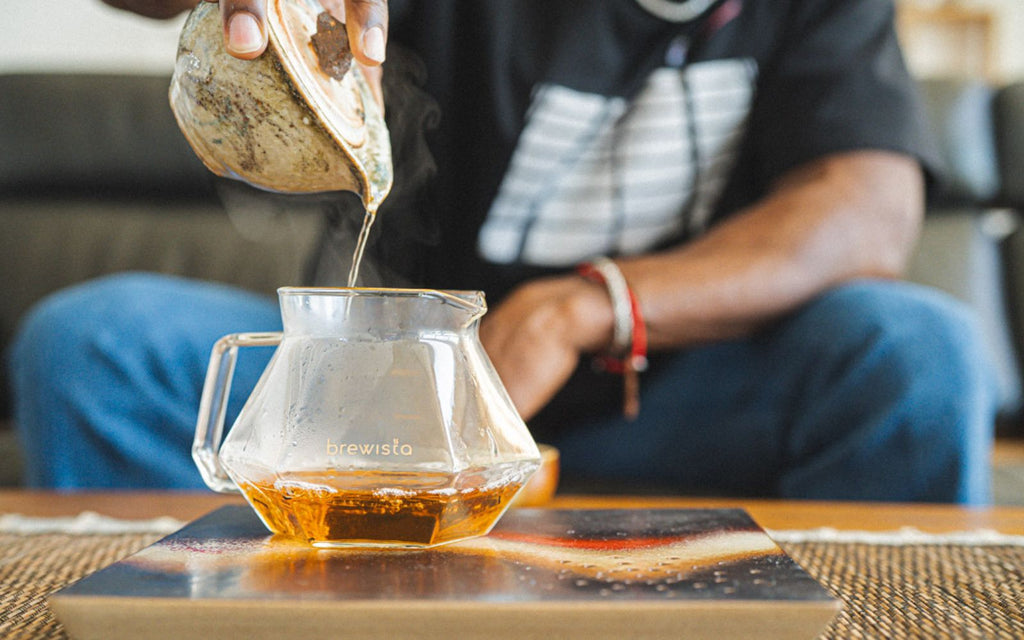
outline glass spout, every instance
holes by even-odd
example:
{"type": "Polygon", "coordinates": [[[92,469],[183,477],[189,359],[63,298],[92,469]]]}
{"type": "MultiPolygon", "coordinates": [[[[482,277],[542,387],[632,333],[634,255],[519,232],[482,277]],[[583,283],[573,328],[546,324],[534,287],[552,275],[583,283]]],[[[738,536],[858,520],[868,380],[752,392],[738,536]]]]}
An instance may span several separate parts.
{"type": "Polygon", "coordinates": [[[425,296],[436,296],[455,308],[465,312],[465,325],[468,325],[482,317],[488,311],[484,294],[479,291],[456,291],[422,290],[425,296]]]}
{"type": "Polygon", "coordinates": [[[477,291],[449,291],[425,289],[298,287],[283,287],[278,289],[285,335],[312,335],[344,337],[362,333],[380,337],[424,330],[461,331],[471,326],[485,314],[487,309],[484,294],[477,291]]]}

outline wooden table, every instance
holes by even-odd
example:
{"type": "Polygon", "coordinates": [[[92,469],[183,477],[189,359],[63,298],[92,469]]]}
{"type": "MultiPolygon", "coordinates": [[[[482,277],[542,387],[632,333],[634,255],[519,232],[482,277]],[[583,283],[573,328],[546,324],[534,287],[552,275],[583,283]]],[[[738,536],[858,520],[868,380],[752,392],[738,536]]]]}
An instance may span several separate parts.
{"type": "MultiPolygon", "coordinates": [[[[918,535],[908,542],[892,541],[876,542],[833,538],[801,540],[800,531],[781,546],[823,585],[843,600],[844,608],[821,637],[825,640],[858,637],[903,639],[981,637],[1014,640],[1024,637],[1024,614],[1018,604],[1024,600],[1024,547],[1019,538],[978,541],[979,536],[942,536],[939,543],[921,542],[918,535]]],[[[950,505],[918,505],[649,497],[557,496],[548,506],[555,508],[696,508],[743,507],[763,526],[777,534],[828,527],[844,531],[894,531],[908,526],[929,533],[969,532],[988,529],[1012,536],[1024,536],[1024,507],[966,508],[950,505]]],[[[159,539],[158,533],[122,535],[7,534],[0,546],[0,637],[20,637],[29,640],[68,640],[47,607],[46,600],[53,591],[159,539]]],[[[62,493],[0,490],[0,512],[34,516],[74,516],[86,510],[121,519],[148,519],[166,515],[186,522],[226,504],[241,504],[241,498],[208,493],[126,492],[62,493]]]]}
{"type": "MultiPolygon", "coordinates": [[[[764,527],[775,530],[831,527],[842,530],[884,531],[910,527],[933,533],[987,529],[1014,535],[1024,535],[1024,507],[969,508],[952,505],[782,501],[768,500],[647,497],[558,496],[548,505],[553,508],[622,508],[626,507],[685,508],[743,507],[764,527]]],[[[87,510],[118,518],[143,519],[168,515],[181,520],[192,520],[222,505],[242,503],[239,497],[209,493],[153,492],[97,492],[63,493],[5,490],[0,492],[0,513],[6,512],[37,516],[68,516],[87,510]]]]}

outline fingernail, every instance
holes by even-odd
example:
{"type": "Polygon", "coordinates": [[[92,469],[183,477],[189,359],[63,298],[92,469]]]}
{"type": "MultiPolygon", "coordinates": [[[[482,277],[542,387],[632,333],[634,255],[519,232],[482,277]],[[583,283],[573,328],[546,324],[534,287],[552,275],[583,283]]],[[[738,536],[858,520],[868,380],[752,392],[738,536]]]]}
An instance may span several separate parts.
{"type": "Polygon", "coordinates": [[[229,24],[228,37],[228,47],[232,52],[242,54],[252,53],[261,49],[264,45],[263,34],[255,17],[248,13],[240,12],[231,17],[229,24]]]}
{"type": "Polygon", "coordinates": [[[376,26],[367,30],[363,35],[363,52],[366,57],[376,62],[381,63],[385,61],[385,45],[383,28],[376,26]]]}

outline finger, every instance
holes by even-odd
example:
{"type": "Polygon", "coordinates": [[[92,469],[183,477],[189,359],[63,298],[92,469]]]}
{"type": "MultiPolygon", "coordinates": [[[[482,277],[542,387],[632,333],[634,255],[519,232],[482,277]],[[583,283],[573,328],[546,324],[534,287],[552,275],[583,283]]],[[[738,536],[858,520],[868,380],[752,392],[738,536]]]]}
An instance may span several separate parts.
{"type": "Polygon", "coordinates": [[[380,64],[385,60],[388,23],[387,0],[344,0],[346,22],[351,48],[356,60],[366,66],[375,66],[380,64]]]}
{"type": "Polygon", "coordinates": [[[375,100],[380,108],[384,110],[384,102],[382,86],[382,75],[383,69],[379,66],[368,67],[362,65],[361,70],[364,75],[375,100]]]}
{"type": "Polygon", "coordinates": [[[243,59],[253,59],[260,56],[267,48],[266,8],[266,0],[220,0],[222,20],[224,27],[224,36],[225,48],[230,55],[243,59]]]}
{"type": "Polygon", "coordinates": [[[342,23],[346,23],[345,6],[345,0],[320,0],[321,6],[326,10],[337,20],[342,23]]]}

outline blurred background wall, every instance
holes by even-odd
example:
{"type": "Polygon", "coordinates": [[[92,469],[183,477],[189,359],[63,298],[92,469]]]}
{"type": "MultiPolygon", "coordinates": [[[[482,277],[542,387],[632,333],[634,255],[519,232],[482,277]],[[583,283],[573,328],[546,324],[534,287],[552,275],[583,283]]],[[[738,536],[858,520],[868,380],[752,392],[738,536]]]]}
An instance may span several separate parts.
{"type": "Polygon", "coordinates": [[[149,20],[109,7],[98,0],[3,0],[4,17],[0,21],[0,73],[24,71],[49,71],[53,70],[134,73],[169,73],[173,68],[177,37],[183,17],[167,21],[149,20]]]}
{"type": "MultiPolygon", "coordinates": [[[[164,22],[143,19],[109,7],[98,0],[4,0],[5,15],[0,23],[0,73],[27,70],[111,71],[135,73],[169,72],[172,67],[180,18],[164,22]]],[[[1006,81],[1024,77],[1024,0],[897,0],[901,14],[901,30],[911,68],[921,77],[984,74],[989,80],[1006,81]]]]}
{"type": "Polygon", "coordinates": [[[897,0],[900,13],[899,26],[904,47],[911,69],[920,77],[983,77],[996,83],[1024,78],[1024,2],[1020,0],[897,0]]]}

